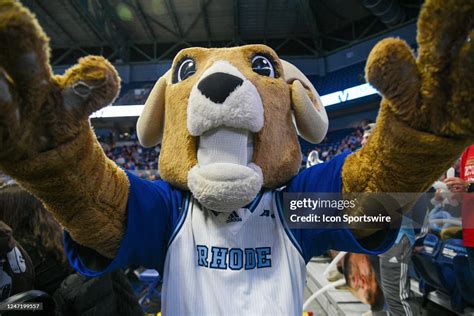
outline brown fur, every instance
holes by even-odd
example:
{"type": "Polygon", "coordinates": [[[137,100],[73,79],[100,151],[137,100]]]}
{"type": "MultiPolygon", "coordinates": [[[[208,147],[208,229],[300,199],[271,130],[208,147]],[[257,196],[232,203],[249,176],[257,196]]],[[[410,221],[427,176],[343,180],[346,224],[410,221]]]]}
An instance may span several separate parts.
{"type": "Polygon", "coordinates": [[[282,68],[275,53],[265,45],[249,45],[247,46],[225,49],[214,49],[194,48],[182,50],[175,58],[173,65],[184,56],[192,57],[196,60],[197,69],[196,73],[184,81],[174,84],[169,82],[166,91],[165,120],[164,132],[160,162],[160,175],[167,181],[182,188],[187,188],[187,173],[197,162],[197,149],[196,138],[190,135],[186,126],[188,98],[192,88],[205,70],[211,66],[215,61],[224,60],[231,63],[249,80],[255,85],[262,99],[264,107],[264,127],[254,138],[255,147],[253,161],[261,167],[264,177],[264,186],[270,188],[281,186],[297,173],[301,161],[300,152],[295,129],[291,120],[291,110],[290,87],[281,76],[277,78],[262,77],[252,71],[250,62],[255,53],[262,52],[272,55],[277,64],[277,72],[282,73],[282,68]]]}

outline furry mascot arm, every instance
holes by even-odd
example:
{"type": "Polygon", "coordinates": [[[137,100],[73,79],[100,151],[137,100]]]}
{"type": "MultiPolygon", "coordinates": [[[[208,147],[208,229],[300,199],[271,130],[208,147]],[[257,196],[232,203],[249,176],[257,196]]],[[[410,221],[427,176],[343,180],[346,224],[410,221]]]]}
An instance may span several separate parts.
{"type": "Polygon", "coordinates": [[[105,156],[89,124],[88,117],[91,113],[112,102],[119,92],[119,78],[111,63],[100,57],[88,57],[82,59],[62,76],[53,76],[49,63],[48,39],[30,12],[13,0],[0,0],[0,169],[13,177],[25,188],[41,199],[49,209],[77,242],[96,250],[106,257],[113,257],[118,247],[124,228],[128,189],[128,179],[124,172],[105,156]]]}
{"type": "MultiPolygon", "coordinates": [[[[419,55],[416,60],[408,45],[400,39],[386,39],[377,44],[369,56],[366,68],[366,78],[383,96],[376,128],[367,145],[358,152],[348,157],[342,172],[344,192],[424,192],[459,156],[465,147],[474,141],[474,35],[472,20],[474,13],[474,1],[456,1],[434,0],[426,2],[420,14],[417,39],[419,46],[419,55]]],[[[362,237],[367,234],[359,231],[358,235],[362,237]]]]}

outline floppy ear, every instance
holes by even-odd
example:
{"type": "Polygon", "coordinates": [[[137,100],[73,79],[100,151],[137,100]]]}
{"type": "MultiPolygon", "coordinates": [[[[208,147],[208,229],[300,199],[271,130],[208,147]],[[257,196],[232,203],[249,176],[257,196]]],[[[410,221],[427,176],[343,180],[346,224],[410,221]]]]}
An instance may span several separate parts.
{"type": "Polygon", "coordinates": [[[170,80],[171,72],[170,70],[162,76],[157,82],[153,88],[145,103],[144,109],[137,122],[137,134],[140,144],[145,147],[151,147],[160,143],[162,139],[164,127],[165,96],[166,86],[170,80]]]}
{"type": "Polygon", "coordinates": [[[281,59],[285,81],[290,85],[291,99],[297,129],[302,138],[312,143],[318,143],[322,141],[326,135],[328,128],[328,119],[326,111],[316,90],[312,84],[304,74],[295,66],[281,59]]]}

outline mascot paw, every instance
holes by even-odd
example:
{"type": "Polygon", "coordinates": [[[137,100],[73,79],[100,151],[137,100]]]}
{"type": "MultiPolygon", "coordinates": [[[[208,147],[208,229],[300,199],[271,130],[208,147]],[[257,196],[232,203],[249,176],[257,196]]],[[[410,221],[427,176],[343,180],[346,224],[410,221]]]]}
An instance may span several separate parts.
{"type": "Polygon", "coordinates": [[[29,158],[41,152],[52,149],[74,138],[84,128],[88,128],[87,119],[90,114],[113,101],[119,90],[119,78],[113,66],[103,58],[91,56],[81,59],[78,64],[69,69],[64,76],[53,76],[49,62],[49,52],[48,39],[32,14],[18,2],[10,0],[0,0],[0,162],[13,162],[29,158]]]}
{"type": "Polygon", "coordinates": [[[389,108],[399,119],[415,129],[446,137],[469,139],[474,139],[474,35],[473,27],[474,1],[460,1],[428,0],[423,6],[418,23],[419,57],[415,58],[409,46],[400,39],[386,39],[376,45],[368,58],[366,69],[366,78],[384,97],[383,105],[389,108]]]}

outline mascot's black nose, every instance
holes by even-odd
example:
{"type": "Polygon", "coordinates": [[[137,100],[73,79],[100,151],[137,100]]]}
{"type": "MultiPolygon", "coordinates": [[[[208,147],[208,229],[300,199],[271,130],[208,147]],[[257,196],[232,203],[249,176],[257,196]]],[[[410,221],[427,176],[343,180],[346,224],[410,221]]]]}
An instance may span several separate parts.
{"type": "Polygon", "coordinates": [[[210,75],[200,81],[198,85],[198,89],[208,98],[215,103],[223,103],[230,94],[244,82],[241,78],[225,73],[219,72],[210,75]]]}

